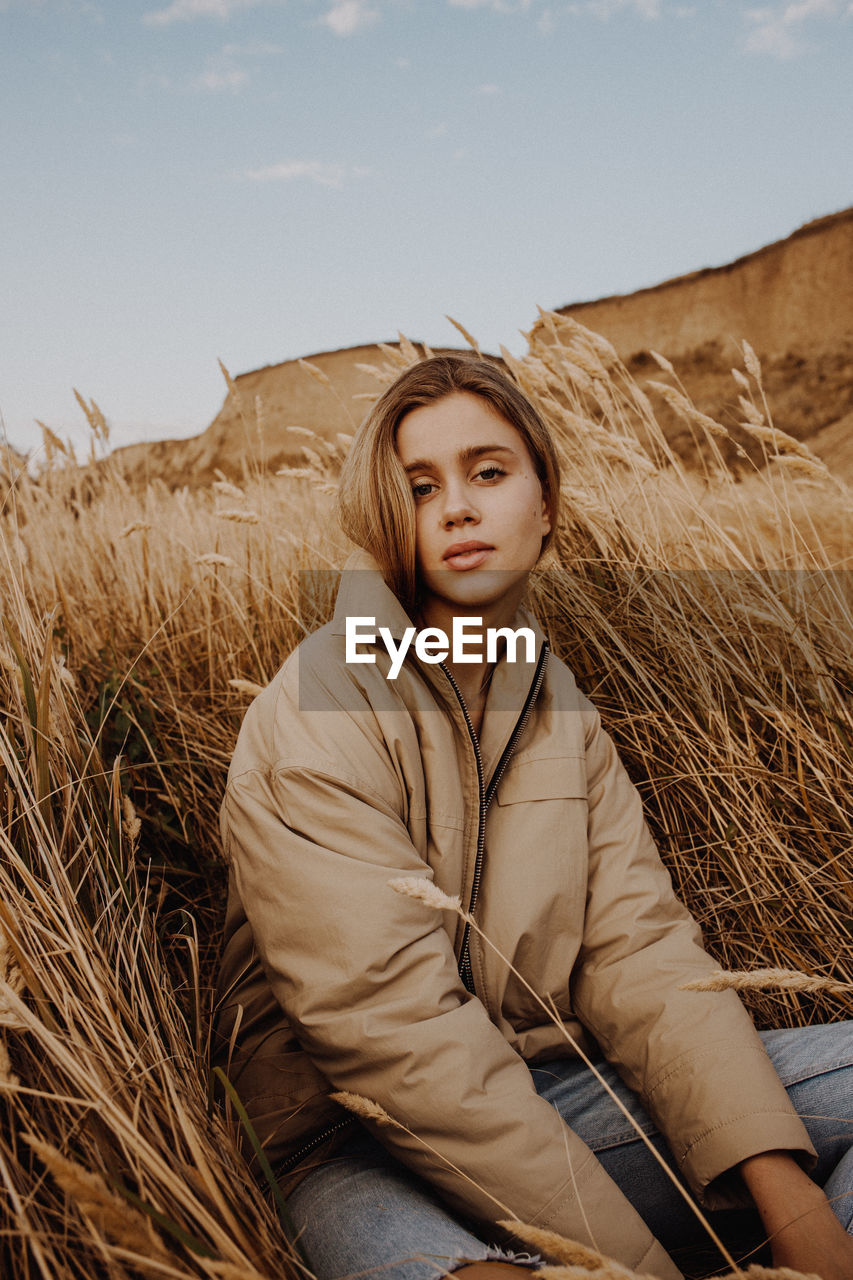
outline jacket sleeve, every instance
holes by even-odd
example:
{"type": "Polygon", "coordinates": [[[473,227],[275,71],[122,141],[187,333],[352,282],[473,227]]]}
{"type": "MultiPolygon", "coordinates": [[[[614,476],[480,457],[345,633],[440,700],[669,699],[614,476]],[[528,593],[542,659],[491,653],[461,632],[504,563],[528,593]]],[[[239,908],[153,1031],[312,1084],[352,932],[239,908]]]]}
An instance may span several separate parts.
{"type": "Polygon", "coordinates": [[[736,992],[704,993],[680,990],[680,984],[720,968],[703,949],[700,928],[677,898],[644,819],[640,799],[594,709],[585,698],[589,820],[589,881],[583,943],[573,979],[573,1006],[628,1085],[637,1091],[668,1141],[678,1164],[699,1199],[714,1209],[750,1202],[738,1179],[720,1176],[746,1157],[773,1149],[788,1150],[808,1166],[814,1162],[814,1149],[736,992]]]}
{"type": "Polygon", "coordinates": [[[432,874],[413,844],[401,816],[400,778],[370,714],[335,714],[333,748],[318,733],[310,741],[300,737],[296,699],[281,695],[275,722],[291,725],[272,770],[238,772],[230,778],[223,810],[223,827],[238,889],[266,975],[303,1048],[335,1089],[353,1092],[380,1104],[403,1128],[381,1124],[373,1132],[402,1161],[431,1182],[457,1211],[488,1221],[513,1216],[587,1242],[641,1271],[676,1280],[680,1273],[590,1151],[534,1089],[529,1070],[460,981],[451,940],[441,914],[388,888],[389,877],[432,874]]]}

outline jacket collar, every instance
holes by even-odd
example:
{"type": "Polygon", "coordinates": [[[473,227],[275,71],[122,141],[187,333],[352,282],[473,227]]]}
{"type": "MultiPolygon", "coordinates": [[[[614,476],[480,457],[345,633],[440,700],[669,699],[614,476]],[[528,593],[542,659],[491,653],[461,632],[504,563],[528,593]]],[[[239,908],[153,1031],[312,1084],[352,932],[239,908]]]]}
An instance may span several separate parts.
{"type": "MultiPolygon", "coordinates": [[[[488,692],[479,741],[485,780],[489,779],[512,733],[532,685],[545,638],[536,618],[520,607],[513,620],[512,628],[531,627],[536,639],[533,663],[523,660],[521,646],[518,661],[510,664],[504,655],[497,663],[488,692]]],[[[407,628],[415,625],[398,599],[384,581],[377,560],[365,550],[358,548],[349,557],[344,566],[331,625],[333,635],[345,635],[347,617],[362,616],[376,618],[376,627],[386,626],[395,640],[399,641],[407,628]]],[[[405,662],[413,662],[457,719],[465,721],[456,696],[441,666],[420,662],[412,646],[405,662]]]]}
{"type": "Polygon", "coordinates": [[[345,635],[347,617],[358,616],[375,617],[377,626],[386,626],[394,639],[399,641],[407,628],[414,625],[400,602],[384,581],[378,563],[372,555],[362,548],[358,548],[349,555],[343,569],[331,626],[333,634],[345,635]]]}

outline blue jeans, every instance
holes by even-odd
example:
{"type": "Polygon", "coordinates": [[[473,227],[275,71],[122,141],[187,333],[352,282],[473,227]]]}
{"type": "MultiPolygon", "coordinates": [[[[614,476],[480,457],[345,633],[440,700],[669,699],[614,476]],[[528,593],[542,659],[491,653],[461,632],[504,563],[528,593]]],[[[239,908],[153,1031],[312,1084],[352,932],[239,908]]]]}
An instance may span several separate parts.
{"type": "MultiPolygon", "coordinates": [[[[502,1258],[523,1263],[527,1255],[507,1255],[489,1244],[481,1225],[457,1218],[424,1182],[397,1161],[362,1128],[336,1158],[308,1173],[289,1198],[289,1209],[317,1280],[337,1280],[369,1272],[382,1280],[432,1280],[466,1261],[502,1258]]],[[[598,1159],[686,1275],[706,1276],[723,1264],[698,1223],[642,1141],[582,1062],[562,1059],[530,1069],[538,1092],[555,1106],[570,1127],[596,1152],[598,1159]]],[[[812,1176],[822,1185],[845,1229],[853,1235],[853,1022],[761,1033],[764,1044],[796,1110],[802,1118],[820,1158],[812,1176]]],[[[748,1209],[708,1213],[713,1225],[732,1252],[741,1257],[759,1246],[763,1238],[758,1214],[748,1209]]],[[[605,1062],[597,1066],[672,1168],[670,1151],[637,1099],[605,1062]]]]}

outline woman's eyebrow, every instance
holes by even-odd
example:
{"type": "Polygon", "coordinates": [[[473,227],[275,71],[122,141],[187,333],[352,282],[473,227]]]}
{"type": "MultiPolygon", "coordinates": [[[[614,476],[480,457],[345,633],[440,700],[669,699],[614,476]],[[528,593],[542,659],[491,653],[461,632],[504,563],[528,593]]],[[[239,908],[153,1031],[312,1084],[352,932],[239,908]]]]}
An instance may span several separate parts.
{"type": "MultiPolygon", "coordinates": [[[[497,444],[486,444],[482,445],[470,446],[459,451],[457,455],[458,460],[464,464],[484,455],[494,455],[500,453],[514,455],[515,451],[511,447],[497,444]]],[[[408,473],[423,470],[429,470],[437,466],[434,461],[427,459],[417,459],[403,468],[408,473]]]]}

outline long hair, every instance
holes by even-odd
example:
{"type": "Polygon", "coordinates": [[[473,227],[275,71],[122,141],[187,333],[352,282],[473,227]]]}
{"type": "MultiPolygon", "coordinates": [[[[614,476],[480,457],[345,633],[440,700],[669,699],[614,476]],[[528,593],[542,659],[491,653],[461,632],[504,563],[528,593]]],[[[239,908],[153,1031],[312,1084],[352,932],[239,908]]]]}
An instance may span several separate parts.
{"type": "Polygon", "coordinates": [[[559,495],[559,462],[547,427],[535,407],[496,363],[462,354],[432,356],[408,368],[382,394],[356,432],[342,471],[338,493],[338,515],[343,531],[353,542],[370,552],[379,564],[384,580],[407,609],[415,607],[418,593],[416,562],[415,506],[411,488],[396,449],[396,432],[405,414],[458,392],[472,393],[484,400],[524,438],[551,512],[551,531],[543,538],[542,551],[549,545],[557,524],[559,495]]]}

